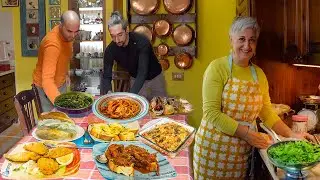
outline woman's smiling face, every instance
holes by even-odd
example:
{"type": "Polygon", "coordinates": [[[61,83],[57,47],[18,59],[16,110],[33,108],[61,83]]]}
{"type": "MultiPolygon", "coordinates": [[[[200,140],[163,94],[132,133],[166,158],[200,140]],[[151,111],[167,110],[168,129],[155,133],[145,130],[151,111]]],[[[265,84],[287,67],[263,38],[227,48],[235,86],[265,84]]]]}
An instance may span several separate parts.
{"type": "Polygon", "coordinates": [[[233,51],[233,58],[237,60],[237,61],[248,62],[253,57],[256,52],[257,39],[256,32],[254,29],[250,28],[247,28],[242,31],[238,33],[233,34],[230,38],[231,43],[233,51]]]}

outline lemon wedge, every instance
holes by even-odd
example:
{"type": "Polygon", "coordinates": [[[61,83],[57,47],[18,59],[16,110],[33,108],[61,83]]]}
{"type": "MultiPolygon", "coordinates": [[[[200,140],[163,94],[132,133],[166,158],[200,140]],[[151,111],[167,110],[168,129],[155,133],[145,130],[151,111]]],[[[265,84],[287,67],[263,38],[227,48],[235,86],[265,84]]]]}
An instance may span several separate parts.
{"type": "Polygon", "coordinates": [[[67,155],[56,158],[56,161],[61,165],[69,165],[73,160],[74,154],[72,153],[68,154],[67,155]]]}

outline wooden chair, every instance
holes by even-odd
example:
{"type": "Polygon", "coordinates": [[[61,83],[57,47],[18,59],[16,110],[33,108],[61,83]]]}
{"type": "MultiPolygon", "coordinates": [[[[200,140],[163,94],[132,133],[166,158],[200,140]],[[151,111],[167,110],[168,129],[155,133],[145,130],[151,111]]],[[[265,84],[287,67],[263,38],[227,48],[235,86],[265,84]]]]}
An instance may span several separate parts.
{"type": "MultiPolygon", "coordinates": [[[[124,71],[113,71],[112,74],[113,88],[113,92],[128,92],[130,88],[130,76],[128,72],[124,71]]],[[[102,82],[102,73],[103,75],[102,71],[100,76],[101,80],[100,82],[102,82]]],[[[102,92],[101,90],[101,95],[102,95],[108,92],[102,92]]],[[[101,89],[101,86],[100,87],[101,89]]]]}
{"type": "Polygon", "coordinates": [[[36,117],[39,117],[42,112],[43,112],[38,92],[35,86],[36,85],[32,85],[32,89],[19,92],[18,94],[14,96],[14,102],[16,110],[18,114],[19,122],[20,120],[20,125],[22,129],[24,134],[28,134],[32,129],[36,125],[35,120],[36,117]],[[35,117],[34,110],[34,105],[36,109],[37,116],[35,117]]]}
{"type": "Polygon", "coordinates": [[[122,71],[113,71],[112,74],[112,78],[114,85],[114,92],[128,92],[130,88],[130,76],[128,72],[122,71]]]}

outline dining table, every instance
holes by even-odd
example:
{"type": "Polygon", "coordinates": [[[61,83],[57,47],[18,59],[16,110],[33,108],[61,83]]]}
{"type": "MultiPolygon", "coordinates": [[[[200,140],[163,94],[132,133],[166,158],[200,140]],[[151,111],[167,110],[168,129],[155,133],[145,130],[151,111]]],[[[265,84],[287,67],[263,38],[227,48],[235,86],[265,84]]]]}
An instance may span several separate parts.
{"type": "MultiPolygon", "coordinates": [[[[74,174],[62,178],[60,179],[73,180],[77,179],[89,180],[104,179],[102,175],[99,172],[92,155],[92,148],[84,148],[78,147],[80,152],[80,167],[78,171],[74,174]]],[[[193,173],[191,157],[191,146],[181,151],[176,157],[172,158],[165,156],[168,160],[175,170],[178,176],[170,179],[177,180],[193,180],[193,173]]],[[[88,127],[88,121],[89,123],[91,118],[96,116],[92,113],[82,117],[71,118],[75,121],[75,123],[85,129],[88,127]]],[[[11,148],[8,153],[10,153],[17,145],[38,141],[32,135],[32,131],[27,135],[26,135],[11,148]]],[[[168,117],[178,122],[183,123],[187,123],[187,115],[183,114],[177,115],[172,115],[168,117]]],[[[152,120],[155,120],[155,118],[149,114],[138,120],[141,129],[143,125],[152,120]]],[[[0,162],[0,166],[4,165],[5,158],[1,156],[0,162]]],[[[5,179],[2,174],[0,179],[5,179]]]]}

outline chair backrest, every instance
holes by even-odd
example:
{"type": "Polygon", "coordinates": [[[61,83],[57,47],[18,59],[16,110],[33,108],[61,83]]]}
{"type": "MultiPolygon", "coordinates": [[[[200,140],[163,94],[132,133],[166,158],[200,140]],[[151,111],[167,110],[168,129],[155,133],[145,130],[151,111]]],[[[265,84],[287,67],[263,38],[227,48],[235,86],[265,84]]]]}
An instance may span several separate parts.
{"type": "Polygon", "coordinates": [[[36,126],[34,110],[34,106],[36,107],[37,117],[39,117],[43,111],[42,110],[41,104],[37,89],[33,84],[31,90],[25,90],[18,93],[18,94],[14,96],[14,102],[16,110],[18,114],[19,121],[24,134],[28,134],[32,129],[32,128],[36,126]],[[34,101],[34,105],[33,107],[33,103],[34,101]]]}
{"type": "Polygon", "coordinates": [[[130,76],[128,72],[122,71],[113,71],[112,74],[112,78],[114,85],[114,92],[128,92],[130,88],[130,76]]]}

